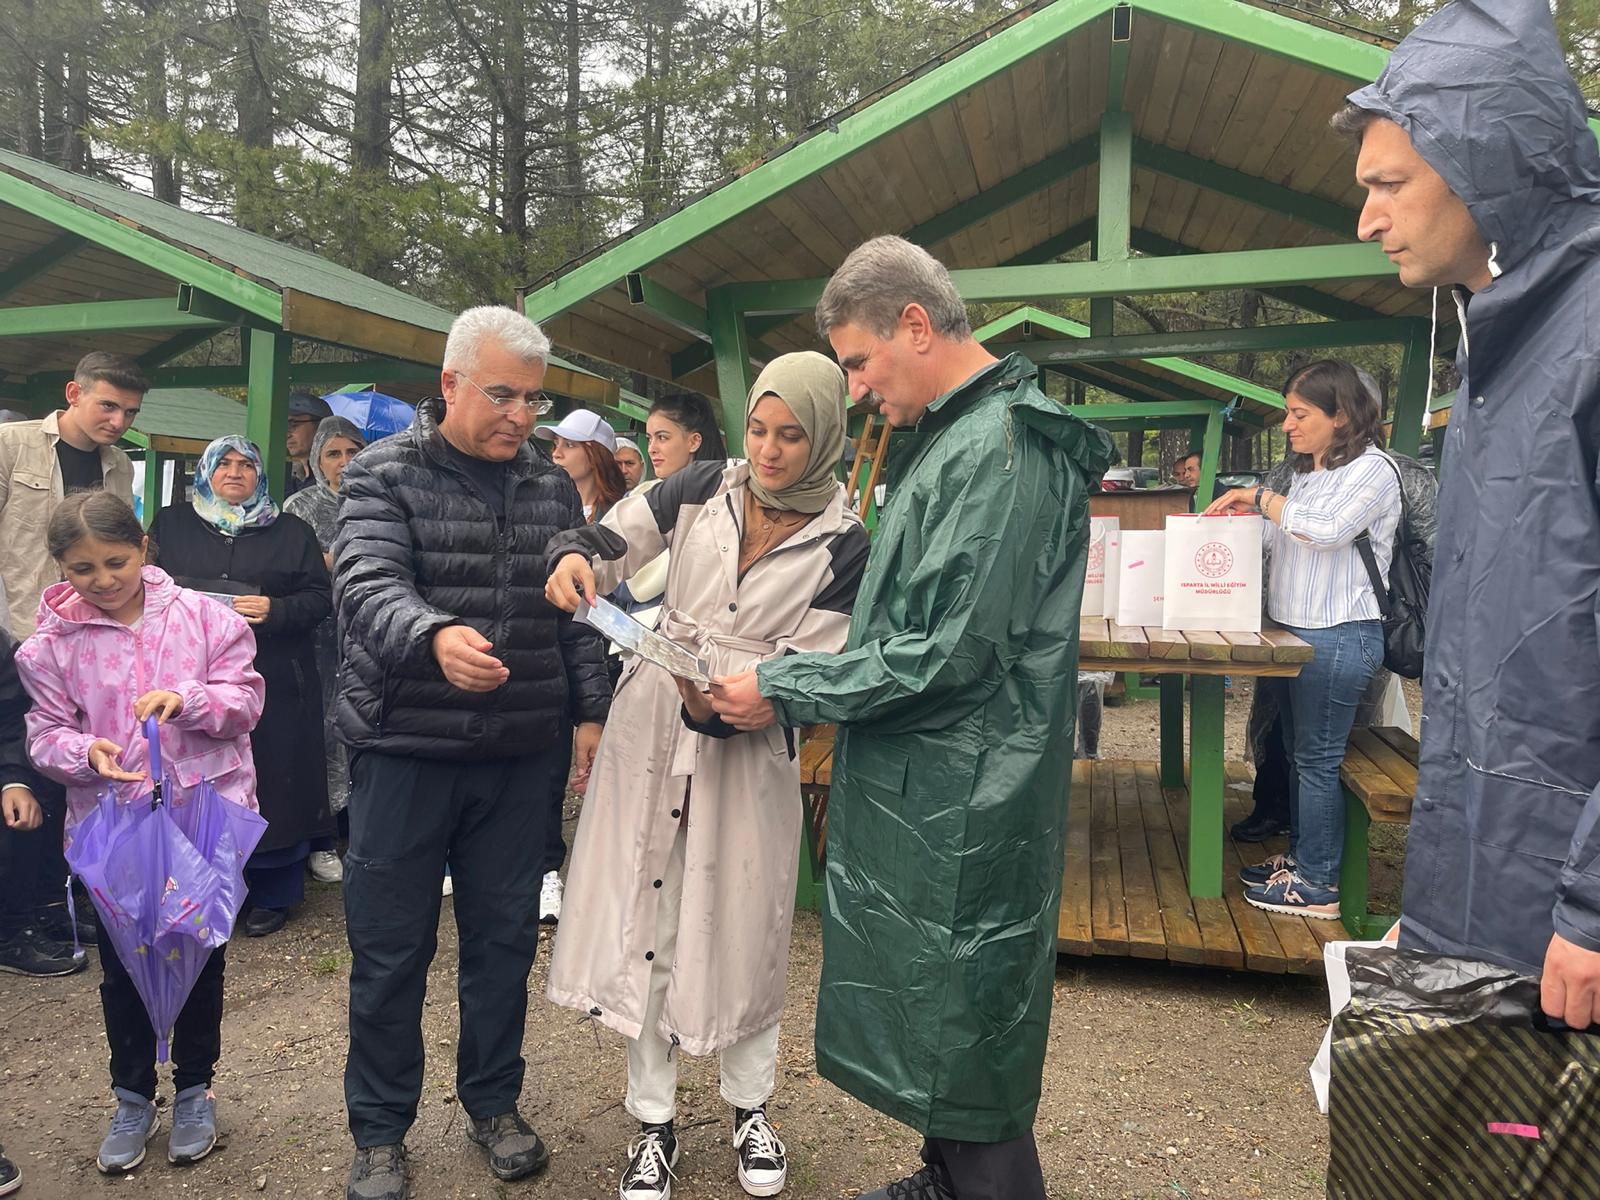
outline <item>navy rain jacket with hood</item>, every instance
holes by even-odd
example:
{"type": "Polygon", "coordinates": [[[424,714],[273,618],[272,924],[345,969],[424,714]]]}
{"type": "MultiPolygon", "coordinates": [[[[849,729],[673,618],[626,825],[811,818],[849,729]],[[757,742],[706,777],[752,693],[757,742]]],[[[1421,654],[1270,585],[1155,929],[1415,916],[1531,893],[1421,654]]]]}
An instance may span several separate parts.
{"type": "Polygon", "coordinates": [[[1600,508],[1600,154],[1543,0],[1455,0],[1401,42],[1379,79],[1349,99],[1403,126],[1420,154],[1466,204],[1491,253],[1492,283],[1474,295],[1455,290],[1464,330],[1456,361],[1462,377],[1447,436],[1426,650],[1422,755],[1403,895],[1401,945],[1491,960],[1533,974],[1540,973],[1552,930],[1587,950],[1600,951],[1600,508]]]}

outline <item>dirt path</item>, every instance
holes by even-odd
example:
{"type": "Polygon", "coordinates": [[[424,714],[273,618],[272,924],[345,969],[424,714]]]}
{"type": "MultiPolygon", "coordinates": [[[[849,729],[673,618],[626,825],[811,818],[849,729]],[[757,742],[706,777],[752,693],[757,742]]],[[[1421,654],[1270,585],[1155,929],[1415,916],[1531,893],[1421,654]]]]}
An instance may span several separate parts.
{"type": "MultiPolygon", "coordinates": [[[[1036,1128],[1052,1198],[1307,1198],[1322,1196],[1327,1127],[1313,1106],[1305,1070],[1325,1025],[1325,996],[1319,980],[1232,974],[1113,959],[1059,960],[1044,1096],[1036,1128]]],[[[0,1140],[25,1174],[24,1200],[71,1200],[111,1194],[129,1198],[341,1197],[350,1154],[342,1106],[348,956],[337,889],[317,887],[287,931],[265,940],[241,940],[230,949],[223,1059],[217,1081],[223,1146],[206,1162],[182,1171],[165,1163],[165,1135],[157,1135],[150,1158],[133,1177],[107,1181],[94,1170],[93,1154],[109,1116],[105,1044],[97,1005],[98,966],[68,980],[36,981],[0,974],[0,1140]]],[[[600,1200],[615,1196],[623,1149],[635,1127],[621,1107],[626,1072],[620,1040],[543,1000],[546,946],[535,969],[524,1052],[529,1064],[523,1110],[552,1147],[553,1165],[538,1181],[497,1184],[465,1137],[453,1090],[455,930],[447,899],[424,1024],[429,1056],[422,1107],[410,1140],[416,1197],[600,1200]]],[[[908,1173],[916,1164],[917,1137],[816,1077],[811,1039],[821,951],[816,915],[800,914],[796,923],[774,1116],[792,1157],[789,1197],[844,1198],[908,1173]]],[[[729,1112],[718,1094],[714,1061],[686,1060],[679,1087],[684,1154],[676,1200],[735,1200],[729,1112]]],[[[1153,703],[1108,710],[1102,748],[1109,754],[1154,757],[1142,743],[1155,724],[1153,703]]],[[[1237,752],[1246,700],[1230,703],[1230,756],[1237,752]]]]}

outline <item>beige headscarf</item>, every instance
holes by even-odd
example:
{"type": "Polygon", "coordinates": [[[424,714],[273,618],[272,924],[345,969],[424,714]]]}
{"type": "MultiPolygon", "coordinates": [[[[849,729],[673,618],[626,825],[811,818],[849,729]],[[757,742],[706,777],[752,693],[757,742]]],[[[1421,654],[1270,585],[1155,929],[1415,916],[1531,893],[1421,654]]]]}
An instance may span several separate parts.
{"type": "Polygon", "coordinates": [[[834,474],[843,454],[846,432],[847,392],[844,372],[832,360],[813,350],[782,355],[772,360],[761,373],[747,397],[747,420],[762,397],[775,394],[788,406],[809,437],[810,453],[804,473],[796,482],[776,492],[768,491],[752,473],[748,486],[757,501],[765,507],[814,514],[826,508],[840,486],[834,474]]]}

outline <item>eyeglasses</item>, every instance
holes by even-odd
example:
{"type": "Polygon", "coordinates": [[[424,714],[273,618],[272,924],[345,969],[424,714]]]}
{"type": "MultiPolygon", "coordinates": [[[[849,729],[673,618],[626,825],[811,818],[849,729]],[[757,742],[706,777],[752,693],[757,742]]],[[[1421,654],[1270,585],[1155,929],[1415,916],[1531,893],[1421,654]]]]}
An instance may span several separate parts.
{"type": "Polygon", "coordinates": [[[468,382],[488,399],[492,407],[498,411],[528,411],[537,416],[542,416],[550,412],[554,406],[548,396],[540,390],[529,397],[497,389],[493,391],[486,389],[468,376],[458,370],[453,373],[468,382]]]}

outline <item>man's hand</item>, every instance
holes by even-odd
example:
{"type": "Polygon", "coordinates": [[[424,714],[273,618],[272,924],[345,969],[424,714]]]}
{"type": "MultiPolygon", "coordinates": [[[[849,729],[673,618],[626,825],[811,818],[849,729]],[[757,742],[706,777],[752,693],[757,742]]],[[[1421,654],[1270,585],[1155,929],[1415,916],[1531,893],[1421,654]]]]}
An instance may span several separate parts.
{"type": "Polygon", "coordinates": [[[183,700],[181,694],[168,690],[158,690],[148,691],[133,702],[133,713],[136,719],[142,723],[152,714],[156,715],[158,724],[162,724],[182,712],[183,700]]]}
{"type": "Polygon", "coordinates": [[[571,780],[571,789],[582,792],[587,789],[604,725],[598,722],[585,722],[578,725],[574,734],[573,757],[574,762],[571,780]]]}
{"type": "Polygon", "coordinates": [[[476,693],[490,692],[503,685],[509,678],[509,671],[501,661],[488,654],[493,645],[474,629],[465,625],[450,625],[439,629],[432,637],[432,654],[447,681],[461,690],[476,693]]]}
{"type": "Polygon", "coordinates": [[[262,595],[241,595],[233,598],[233,606],[236,612],[253,625],[258,625],[264,622],[268,615],[271,603],[270,597],[262,595]]]}
{"type": "Polygon", "coordinates": [[[587,558],[577,552],[563,556],[548,578],[545,591],[547,600],[558,609],[570,613],[575,612],[581,599],[593,605],[596,585],[592,569],[587,558]]]}
{"type": "Polygon", "coordinates": [[[704,723],[714,715],[711,697],[700,689],[690,681],[679,677],[673,677],[685,707],[696,722],[704,723]]]}
{"type": "Polygon", "coordinates": [[[0,790],[0,816],[7,828],[20,832],[28,832],[39,828],[42,822],[42,810],[30,789],[20,784],[11,784],[0,790]]]}
{"type": "Polygon", "coordinates": [[[1564,1021],[1570,1028],[1582,1030],[1600,1021],[1600,953],[1584,949],[1554,933],[1548,947],[1541,977],[1541,998],[1543,1010],[1547,1016],[1564,1021]]]}
{"type": "Polygon", "coordinates": [[[101,738],[95,740],[88,749],[87,756],[90,765],[101,777],[118,782],[141,782],[147,778],[146,774],[130,772],[122,768],[119,758],[124,748],[108,739],[101,738]]]}
{"type": "Polygon", "coordinates": [[[752,670],[737,675],[717,677],[711,685],[712,707],[726,722],[743,731],[753,731],[766,728],[776,723],[776,716],[771,702],[759,694],[756,672],[752,670]]]}

